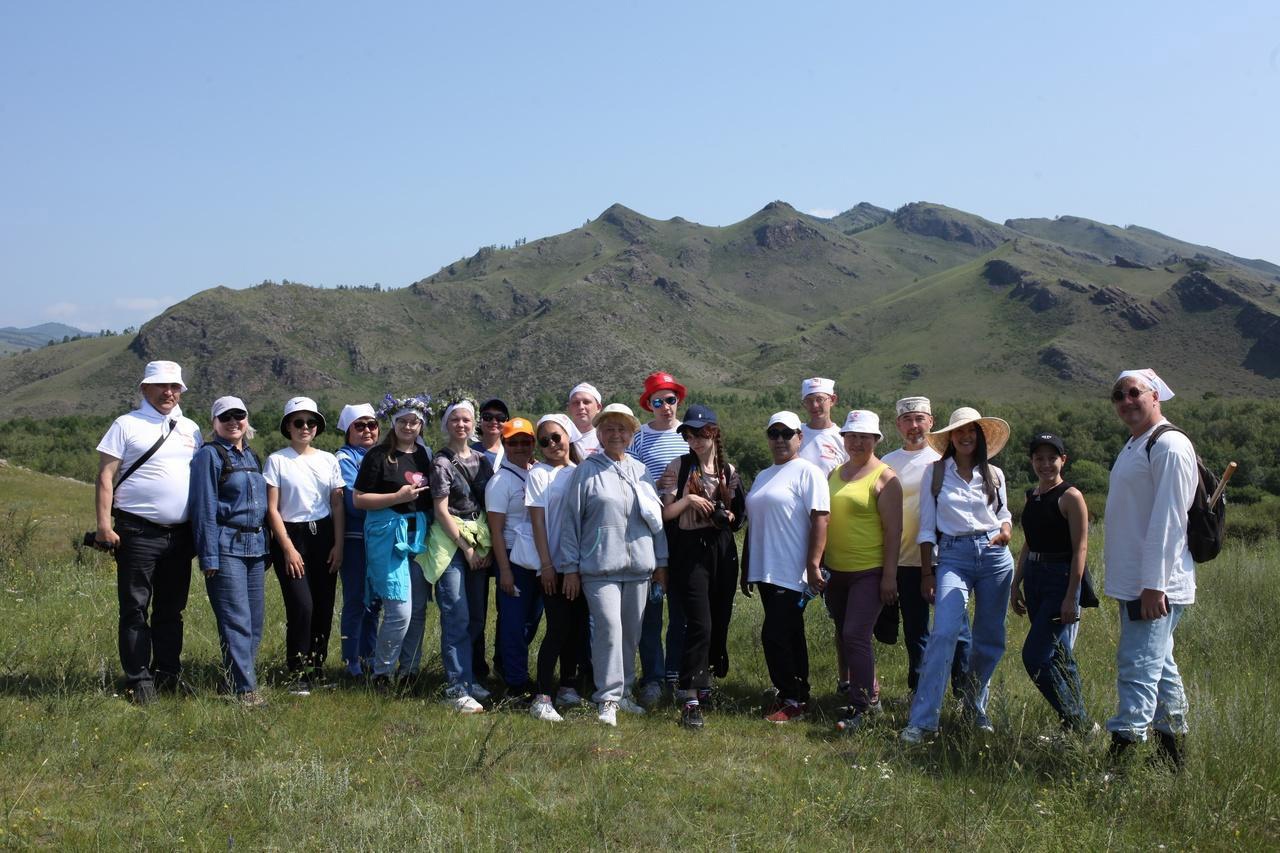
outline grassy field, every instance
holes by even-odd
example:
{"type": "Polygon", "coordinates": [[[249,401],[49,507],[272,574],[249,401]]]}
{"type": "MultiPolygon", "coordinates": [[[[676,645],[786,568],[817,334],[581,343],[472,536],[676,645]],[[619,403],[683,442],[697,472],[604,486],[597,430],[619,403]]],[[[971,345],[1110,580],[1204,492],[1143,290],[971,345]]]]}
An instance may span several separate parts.
{"type": "MultiPolygon", "coordinates": [[[[1066,748],[1041,741],[1056,725],[1022,670],[1019,653],[1024,627],[1010,616],[1009,649],[993,683],[994,736],[951,735],[923,748],[905,749],[894,738],[904,719],[905,655],[900,647],[876,647],[889,711],[879,724],[848,738],[833,732],[834,669],[829,622],[816,606],[808,615],[818,709],[806,723],[774,727],[759,720],[767,676],[758,646],[759,604],[738,599],[724,700],[700,735],[678,729],[671,707],[606,730],[585,707],[554,727],[505,709],[464,719],[439,705],[438,616],[432,610],[427,639],[429,679],[411,696],[388,697],[342,688],[301,699],[268,686],[269,708],[247,712],[216,696],[216,633],[202,584],[193,579],[185,654],[196,695],[135,708],[113,694],[117,671],[113,563],[92,553],[79,563],[69,543],[91,520],[89,486],[9,468],[0,472],[0,847],[289,849],[517,848],[878,849],[1275,849],[1280,841],[1280,651],[1273,608],[1280,599],[1276,542],[1234,547],[1200,573],[1200,599],[1180,628],[1178,657],[1192,702],[1188,766],[1180,777],[1140,763],[1118,781],[1104,782],[1104,739],[1066,748]]],[[[1103,720],[1114,704],[1114,610],[1088,611],[1078,644],[1090,712],[1103,720]]],[[[283,654],[283,613],[275,583],[268,581],[268,630],[260,661],[270,674],[283,654]]]]}

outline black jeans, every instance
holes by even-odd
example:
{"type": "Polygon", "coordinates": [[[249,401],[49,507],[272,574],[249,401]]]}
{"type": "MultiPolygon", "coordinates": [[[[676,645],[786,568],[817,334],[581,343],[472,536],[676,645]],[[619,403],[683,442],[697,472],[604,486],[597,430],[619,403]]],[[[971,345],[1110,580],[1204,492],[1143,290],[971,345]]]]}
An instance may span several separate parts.
{"type": "Polygon", "coordinates": [[[276,575],[280,583],[286,614],[286,663],[290,672],[297,672],[309,667],[321,668],[326,660],[336,595],[337,573],[330,573],[327,562],[335,541],[332,519],[327,517],[314,522],[285,523],[289,539],[304,561],[305,570],[302,578],[290,577],[287,573],[284,555],[277,542],[272,541],[272,557],[276,575]]]}
{"type": "Polygon", "coordinates": [[[686,622],[678,685],[679,689],[710,689],[713,676],[723,678],[729,669],[727,640],[734,599],[738,584],[738,557],[733,534],[727,530],[704,528],[697,530],[674,530],[669,545],[671,555],[669,576],[670,594],[682,601],[686,622]]]}
{"type": "MultiPolygon", "coordinates": [[[[898,621],[900,612],[904,643],[908,656],[908,687],[913,693],[917,688],[921,665],[929,634],[929,605],[920,592],[921,568],[917,566],[898,566],[897,573],[899,604],[883,607],[874,630],[875,638],[884,645],[896,644],[898,621]]],[[[967,623],[962,630],[957,642],[952,664],[951,680],[953,694],[960,696],[968,666],[970,639],[967,623]]]]}
{"type": "MultiPolygon", "coordinates": [[[[580,680],[579,660],[581,650],[589,645],[589,613],[585,596],[580,594],[571,602],[559,590],[553,595],[543,595],[543,605],[547,626],[537,657],[537,692],[554,698],[556,690],[555,672],[558,661],[560,669],[560,686],[577,688],[580,680]]],[[[564,576],[557,576],[557,586],[562,587],[564,576]]]]}
{"type": "Polygon", "coordinates": [[[180,659],[183,643],[183,614],[188,598],[194,550],[190,529],[186,523],[167,528],[150,524],[137,517],[118,515],[114,528],[121,540],[116,552],[119,613],[118,645],[126,686],[140,693],[153,692],[157,683],[175,682],[181,670],[180,659]]]}
{"type": "Polygon", "coordinates": [[[765,583],[757,583],[756,588],[760,596],[764,612],[764,619],[761,631],[761,642],[771,680],[778,691],[780,699],[807,703],[810,694],[809,679],[809,663],[804,622],[804,609],[798,606],[801,598],[800,592],[765,583]]]}

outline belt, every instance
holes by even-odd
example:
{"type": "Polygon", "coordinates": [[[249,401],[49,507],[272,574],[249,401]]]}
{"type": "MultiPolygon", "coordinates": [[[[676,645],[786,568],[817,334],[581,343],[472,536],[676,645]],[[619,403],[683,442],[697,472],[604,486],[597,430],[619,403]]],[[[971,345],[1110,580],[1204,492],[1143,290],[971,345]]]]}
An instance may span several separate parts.
{"type": "Polygon", "coordinates": [[[942,538],[955,540],[960,539],[967,539],[986,538],[990,535],[989,531],[968,531],[958,534],[941,534],[942,538]]]}
{"type": "Polygon", "coordinates": [[[113,517],[119,520],[123,520],[149,528],[166,531],[172,531],[177,530],[185,526],[185,523],[172,524],[161,524],[132,513],[117,508],[112,511],[113,517]]]}
{"type": "Polygon", "coordinates": [[[1041,552],[1029,551],[1027,556],[1029,560],[1046,563],[1070,562],[1073,556],[1071,552],[1041,552]]]}
{"type": "Polygon", "coordinates": [[[319,519],[309,521],[289,522],[285,522],[286,530],[292,530],[305,528],[313,535],[317,533],[318,528],[332,526],[332,516],[326,516],[319,519]]]}

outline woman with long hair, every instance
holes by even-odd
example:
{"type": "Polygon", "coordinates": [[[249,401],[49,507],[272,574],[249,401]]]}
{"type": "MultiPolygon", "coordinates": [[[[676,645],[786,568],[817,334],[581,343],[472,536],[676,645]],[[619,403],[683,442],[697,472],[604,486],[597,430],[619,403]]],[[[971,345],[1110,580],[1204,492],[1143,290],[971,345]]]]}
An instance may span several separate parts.
{"type": "Polygon", "coordinates": [[[536,719],[552,722],[562,721],[554,705],[570,706],[580,704],[581,698],[574,685],[578,680],[580,651],[589,647],[588,605],[581,593],[580,575],[563,573],[559,545],[565,493],[571,481],[574,468],[582,459],[576,443],[578,432],[568,415],[548,413],[539,420],[536,428],[537,440],[542,458],[529,472],[525,495],[529,515],[532,552],[524,542],[518,542],[512,557],[525,565],[537,565],[547,623],[536,666],[536,694],[529,713],[536,719]],[[557,661],[560,669],[559,687],[557,691],[555,677],[557,661]]]}
{"type": "Polygon", "coordinates": [[[264,594],[265,563],[268,550],[266,540],[267,485],[258,459],[247,443],[253,434],[245,404],[237,397],[218,398],[212,406],[213,434],[197,451],[191,462],[189,514],[199,564],[216,621],[229,691],[247,708],[265,705],[257,686],[256,660],[263,632],[265,607],[264,594]]]}
{"type": "Polygon", "coordinates": [[[476,406],[466,399],[449,404],[441,421],[448,444],[437,453],[431,468],[430,489],[435,519],[427,549],[428,580],[435,584],[435,594],[441,617],[441,653],[446,679],[446,703],[465,715],[484,711],[479,700],[489,697],[489,692],[479,684],[473,666],[473,651],[477,637],[482,638],[486,619],[488,570],[492,560],[489,529],[485,519],[485,487],[494,470],[485,454],[472,448],[476,425],[476,406]]]}
{"type": "Polygon", "coordinates": [[[921,593],[935,606],[934,623],[925,650],[918,687],[911,708],[908,726],[900,734],[905,743],[917,743],[937,731],[949,672],[970,595],[975,599],[969,672],[962,700],[966,716],[978,731],[988,733],[994,731],[987,709],[989,682],[1004,652],[1006,621],[1014,565],[1008,546],[1011,535],[1011,520],[1003,471],[988,462],[1007,444],[1010,426],[1002,419],[982,416],[976,409],[961,406],[952,413],[948,427],[928,433],[929,444],[943,456],[926,475],[920,498],[921,593]],[[936,568],[930,571],[935,545],[939,553],[936,568]]]}
{"type": "Polygon", "coordinates": [[[338,573],[343,557],[344,522],[343,482],[336,456],[312,446],[314,439],[325,430],[325,421],[313,399],[297,396],[286,403],[279,430],[289,441],[289,446],[269,455],[263,475],[268,485],[268,517],[273,535],[272,558],[285,603],[287,667],[292,678],[291,693],[309,696],[313,682],[322,680],[332,622],[338,573]]]}
{"type": "Polygon", "coordinates": [[[739,564],[734,535],[744,519],[745,495],[737,470],[725,460],[717,416],[708,406],[690,405],[678,430],[688,444],[689,452],[671,461],[657,483],[663,502],[663,520],[668,523],[670,595],[681,600],[687,623],[677,688],[681,705],[680,725],[693,729],[702,728],[714,678],[723,678],[729,670],[727,636],[738,579],[739,564]]]}
{"type": "Polygon", "coordinates": [[[419,663],[429,588],[414,556],[423,552],[430,523],[431,503],[427,493],[432,457],[420,438],[429,418],[429,397],[394,398],[388,395],[380,413],[392,426],[381,443],[366,452],[355,481],[355,506],[365,511],[365,603],[371,608],[377,603],[382,609],[382,621],[377,633],[373,656],[373,682],[376,689],[389,690],[392,677],[413,678],[419,663]]]}

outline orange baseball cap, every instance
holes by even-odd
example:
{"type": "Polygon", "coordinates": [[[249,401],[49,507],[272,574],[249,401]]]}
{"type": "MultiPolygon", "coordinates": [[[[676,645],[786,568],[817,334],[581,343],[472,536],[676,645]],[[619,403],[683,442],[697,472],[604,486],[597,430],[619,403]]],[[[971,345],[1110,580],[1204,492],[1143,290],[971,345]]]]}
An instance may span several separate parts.
{"type": "Polygon", "coordinates": [[[528,435],[531,439],[535,437],[535,431],[531,422],[523,417],[515,417],[506,421],[503,427],[502,436],[504,440],[508,439],[518,434],[528,435]]]}

